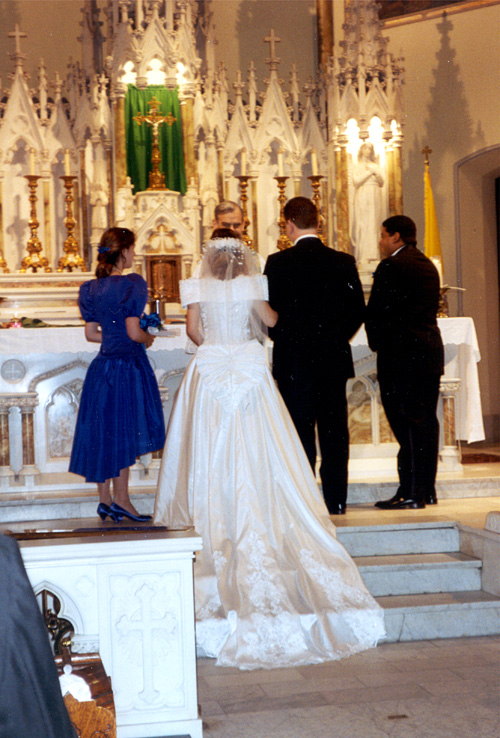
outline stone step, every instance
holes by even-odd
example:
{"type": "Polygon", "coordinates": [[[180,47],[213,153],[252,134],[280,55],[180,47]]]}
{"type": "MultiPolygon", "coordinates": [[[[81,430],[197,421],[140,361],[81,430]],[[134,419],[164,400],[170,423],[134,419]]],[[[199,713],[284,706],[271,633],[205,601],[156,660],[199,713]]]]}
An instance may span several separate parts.
{"type": "Polygon", "coordinates": [[[482,563],[479,559],[457,552],[443,553],[415,554],[358,557],[354,558],[364,582],[373,597],[461,591],[481,590],[481,569],[482,563]]]}
{"type": "Polygon", "coordinates": [[[455,522],[431,522],[427,523],[393,524],[382,525],[337,527],[337,538],[353,557],[377,556],[403,554],[452,552],[459,550],[459,532],[455,522]]]}
{"type": "Polygon", "coordinates": [[[482,591],[443,593],[376,597],[377,600],[384,610],[388,642],[409,641],[475,636],[496,635],[500,634],[500,597],[482,591]]]}
{"type": "MultiPolygon", "coordinates": [[[[495,496],[499,495],[499,475],[495,464],[495,469],[479,472],[472,477],[470,475],[466,476],[462,473],[450,474],[438,474],[436,482],[436,492],[438,500],[447,499],[478,498],[482,497],[495,496]]],[[[399,484],[396,477],[391,481],[380,479],[357,480],[351,474],[348,490],[347,504],[367,504],[390,499],[397,491],[399,484]]]]}

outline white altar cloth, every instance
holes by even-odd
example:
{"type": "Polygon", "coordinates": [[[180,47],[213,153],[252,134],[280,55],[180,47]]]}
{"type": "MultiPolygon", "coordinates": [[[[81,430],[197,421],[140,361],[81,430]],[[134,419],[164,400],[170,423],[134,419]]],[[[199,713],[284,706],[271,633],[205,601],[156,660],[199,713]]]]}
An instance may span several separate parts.
{"type": "Polygon", "coordinates": [[[81,653],[99,651],[107,675],[111,677],[116,710],[118,738],[138,738],[189,734],[193,738],[202,738],[202,724],[198,713],[193,592],[193,554],[202,546],[200,537],[193,530],[161,532],[84,537],[75,535],[71,537],[18,541],[29,579],[36,594],[46,588],[63,603],[58,617],[66,618],[75,626],[74,651],[81,653]]]}
{"type": "MultiPolygon", "coordinates": [[[[456,433],[457,439],[465,440],[469,443],[484,440],[485,436],[481,405],[481,400],[477,364],[480,360],[480,353],[473,319],[469,317],[437,319],[445,347],[445,378],[460,378],[461,386],[455,400],[456,416],[456,433]]],[[[363,325],[353,338],[351,344],[355,361],[369,356],[371,352],[368,346],[365,329],[363,325]]]]}
{"type": "MultiPolygon", "coordinates": [[[[84,326],[44,328],[11,328],[0,331],[0,355],[58,354],[66,352],[75,353],[97,353],[101,344],[88,342],[85,337],[84,326]]],[[[184,349],[186,345],[185,324],[175,324],[170,327],[179,331],[177,336],[157,336],[152,346],[148,351],[173,350],[180,348],[184,349]]]]}

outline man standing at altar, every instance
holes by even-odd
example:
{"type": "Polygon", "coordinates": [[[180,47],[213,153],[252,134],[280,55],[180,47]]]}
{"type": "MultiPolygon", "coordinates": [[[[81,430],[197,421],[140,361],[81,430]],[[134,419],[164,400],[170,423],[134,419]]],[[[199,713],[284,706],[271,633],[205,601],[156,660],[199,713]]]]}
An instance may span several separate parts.
{"type": "Polygon", "coordinates": [[[265,269],[269,285],[269,302],[279,315],[277,325],[269,332],[274,342],[273,359],[273,373],[314,472],[316,463],[316,446],[315,429],[317,425],[321,459],[320,473],[323,495],[330,514],[345,514],[347,493],[349,445],[346,391],[346,380],[355,375],[349,341],[363,322],[365,306],[363,294],[354,258],[348,254],[326,247],[317,236],[318,213],[313,201],[303,197],[295,197],[287,202],[284,209],[286,234],[294,245],[268,257],[265,269]]]}
{"type": "Polygon", "coordinates": [[[442,339],[437,323],[440,289],[439,275],[435,266],[416,246],[416,225],[408,216],[396,215],[385,220],[382,225],[379,245],[382,259],[375,272],[373,285],[367,309],[366,328],[370,348],[377,353],[377,369],[382,403],[389,423],[400,446],[398,457],[399,488],[391,499],[377,502],[376,506],[383,509],[423,508],[437,502],[435,487],[439,438],[439,425],[436,414],[440,381],[444,368],[444,355],[442,339]]]}
{"type": "Polygon", "coordinates": [[[235,201],[221,201],[215,208],[212,226],[213,229],[220,228],[226,228],[232,230],[237,238],[242,238],[244,226],[244,221],[242,212],[240,207],[235,201]]]}

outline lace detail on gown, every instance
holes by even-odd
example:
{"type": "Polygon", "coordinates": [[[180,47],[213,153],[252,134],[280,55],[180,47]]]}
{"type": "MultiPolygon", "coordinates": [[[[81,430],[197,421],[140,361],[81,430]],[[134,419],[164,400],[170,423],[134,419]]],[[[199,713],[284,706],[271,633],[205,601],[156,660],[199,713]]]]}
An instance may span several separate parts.
{"type": "Polygon", "coordinates": [[[265,277],[239,277],[226,282],[214,279],[188,280],[180,284],[183,304],[199,301],[204,341],[186,371],[171,414],[169,431],[160,473],[155,522],[172,523],[168,516],[178,503],[203,538],[203,548],[194,563],[197,654],[217,658],[217,664],[249,669],[295,666],[342,658],[375,645],[385,634],[383,612],[367,591],[354,563],[337,539],[297,433],[267,366],[264,349],[251,333],[253,301],[267,298],[265,277]]]}

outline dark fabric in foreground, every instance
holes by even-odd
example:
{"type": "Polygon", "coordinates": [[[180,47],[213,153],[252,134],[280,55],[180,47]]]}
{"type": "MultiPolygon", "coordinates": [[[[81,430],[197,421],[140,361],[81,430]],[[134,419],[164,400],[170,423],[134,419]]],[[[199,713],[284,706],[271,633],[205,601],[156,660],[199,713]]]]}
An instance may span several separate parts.
{"type": "Polygon", "coordinates": [[[0,738],[76,738],[61,694],[56,667],[49,643],[47,631],[26,573],[17,542],[0,534],[0,738]]]}

